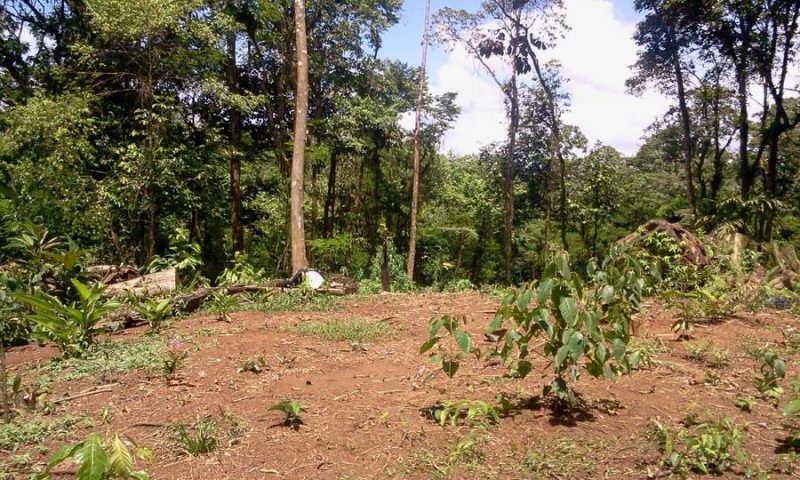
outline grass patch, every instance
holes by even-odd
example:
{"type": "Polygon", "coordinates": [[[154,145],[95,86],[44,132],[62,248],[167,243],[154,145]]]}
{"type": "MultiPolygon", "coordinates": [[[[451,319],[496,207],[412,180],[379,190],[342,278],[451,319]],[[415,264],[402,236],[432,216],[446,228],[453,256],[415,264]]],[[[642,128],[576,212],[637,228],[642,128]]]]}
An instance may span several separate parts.
{"type": "Polygon", "coordinates": [[[255,293],[242,296],[243,300],[240,304],[237,310],[244,311],[273,312],[296,311],[332,311],[341,307],[340,299],[334,296],[321,294],[307,293],[299,291],[288,291],[284,292],[255,293]]]}
{"type": "Polygon", "coordinates": [[[89,376],[98,376],[102,379],[109,376],[136,370],[151,371],[160,368],[165,349],[165,340],[158,337],[144,336],[132,342],[108,342],[96,346],[82,358],[56,359],[50,361],[39,368],[40,371],[60,380],[67,381],[83,378],[89,376]]]}
{"type": "Polygon", "coordinates": [[[85,417],[70,415],[59,417],[46,417],[39,415],[20,415],[8,423],[0,423],[0,451],[7,452],[12,452],[17,449],[28,444],[41,443],[47,440],[64,438],[75,429],[71,428],[84,421],[85,417]]]}
{"type": "Polygon", "coordinates": [[[597,468],[605,462],[601,453],[607,450],[608,444],[601,441],[582,441],[569,438],[563,438],[552,442],[548,442],[535,448],[525,449],[523,457],[523,463],[524,469],[536,478],[596,478],[589,473],[595,472],[598,478],[602,478],[604,472],[598,472],[597,468]]]}
{"type": "Polygon", "coordinates": [[[394,330],[390,325],[377,321],[358,319],[343,321],[330,320],[322,321],[309,321],[285,326],[281,330],[294,334],[304,336],[313,336],[328,341],[348,341],[352,343],[363,344],[392,334],[394,330]]]}

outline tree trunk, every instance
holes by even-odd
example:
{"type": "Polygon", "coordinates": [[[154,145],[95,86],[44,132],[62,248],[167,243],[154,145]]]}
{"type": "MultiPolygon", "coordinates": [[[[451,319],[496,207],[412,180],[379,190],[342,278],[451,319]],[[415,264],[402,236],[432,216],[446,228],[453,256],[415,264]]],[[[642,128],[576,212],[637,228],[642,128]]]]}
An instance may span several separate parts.
{"type": "Polygon", "coordinates": [[[519,122],[519,107],[516,71],[514,71],[509,82],[510,121],[508,135],[508,143],[503,173],[504,220],[504,248],[505,270],[505,284],[512,285],[513,238],[514,200],[514,194],[513,190],[515,173],[516,139],[519,122]]]}
{"type": "Polygon", "coordinates": [[[330,161],[330,166],[328,178],[328,182],[326,199],[324,207],[323,220],[323,238],[329,238],[333,236],[333,220],[335,212],[336,182],[336,174],[338,159],[338,151],[334,148],[331,154],[330,161]]]}
{"type": "MultiPolygon", "coordinates": [[[[232,249],[234,253],[244,250],[244,235],[241,220],[241,191],[240,186],[241,164],[241,142],[242,116],[236,107],[230,106],[230,119],[231,125],[230,136],[231,144],[230,173],[231,210],[231,223],[232,249]]],[[[236,61],[236,33],[232,31],[227,34],[227,51],[228,55],[227,76],[228,89],[233,94],[240,94],[238,72],[236,61]]]]}
{"type": "Polygon", "coordinates": [[[755,172],[750,166],[748,153],[749,141],[748,95],[748,76],[741,63],[736,66],[737,88],[737,95],[739,106],[739,148],[741,195],[743,199],[749,198],[753,186],[755,182],[755,172]]]}
{"type": "Polygon", "coordinates": [[[691,224],[694,225],[697,217],[696,196],[693,180],[692,165],[693,149],[691,130],[691,121],[686,100],[686,95],[683,74],[676,46],[673,55],[673,65],[676,78],[679,106],[683,137],[683,152],[684,174],[686,177],[687,199],[691,218],[691,224]]]}
{"type": "Polygon", "coordinates": [[[305,241],[303,208],[304,188],[304,158],[306,139],[306,128],[308,108],[308,54],[306,33],[304,0],[294,0],[294,11],[297,65],[296,91],[295,128],[291,172],[290,195],[290,222],[291,262],[293,272],[308,267],[305,250],[305,241]]]}
{"type": "Polygon", "coordinates": [[[2,402],[2,411],[3,419],[6,423],[10,421],[10,407],[8,393],[7,369],[6,364],[6,356],[4,340],[0,338],[0,402],[2,402]]]}
{"type": "Polygon", "coordinates": [[[415,265],[417,233],[417,219],[419,196],[420,160],[420,132],[423,96],[425,83],[425,77],[429,29],[430,7],[430,0],[426,0],[425,5],[425,11],[422,48],[422,57],[419,72],[419,76],[417,88],[414,141],[413,168],[412,191],[410,219],[409,240],[409,246],[407,262],[407,273],[409,280],[413,282],[415,265]]]}

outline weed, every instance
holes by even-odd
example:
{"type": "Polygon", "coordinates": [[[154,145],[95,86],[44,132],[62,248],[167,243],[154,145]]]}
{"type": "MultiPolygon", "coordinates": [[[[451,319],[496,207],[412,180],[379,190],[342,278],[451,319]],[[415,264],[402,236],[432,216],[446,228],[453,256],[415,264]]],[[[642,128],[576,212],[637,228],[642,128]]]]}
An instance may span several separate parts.
{"type": "Polygon", "coordinates": [[[748,346],[747,353],[757,360],[761,360],[760,375],[756,375],[754,379],[754,383],[759,392],[766,397],[778,401],[784,390],[778,386],[778,380],[784,378],[786,369],[784,363],[773,350],[749,347],[748,346]]]}
{"type": "Polygon", "coordinates": [[[209,308],[212,313],[216,314],[219,321],[224,321],[228,323],[232,322],[231,313],[240,305],[239,298],[228,294],[226,289],[213,291],[209,303],[209,308]]]}
{"type": "Polygon", "coordinates": [[[143,317],[150,327],[152,332],[159,332],[163,323],[172,313],[173,309],[173,304],[171,298],[166,298],[161,300],[150,298],[140,302],[134,303],[134,308],[139,315],[143,317]]]}
{"type": "Polygon", "coordinates": [[[282,328],[283,331],[302,336],[312,336],[320,338],[326,341],[342,341],[364,343],[393,335],[395,330],[390,326],[382,322],[360,319],[355,319],[347,321],[326,320],[322,321],[309,321],[286,326],[282,328]]]}
{"type": "Polygon", "coordinates": [[[237,369],[237,373],[251,372],[256,374],[260,373],[263,369],[268,367],[267,363],[263,356],[259,356],[254,359],[248,359],[242,362],[237,369]]]}
{"type": "MultiPolygon", "coordinates": [[[[570,438],[562,438],[554,441],[547,441],[535,448],[529,448],[522,452],[523,460],[523,467],[528,471],[534,474],[535,478],[594,478],[590,472],[595,472],[597,454],[606,449],[607,444],[598,442],[583,443],[570,438]]],[[[599,474],[596,478],[600,478],[599,474]]]]}
{"type": "Polygon", "coordinates": [[[173,338],[168,341],[166,347],[166,357],[162,360],[163,364],[163,373],[167,382],[174,380],[177,376],[177,372],[185,360],[188,356],[188,353],[183,342],[177,338],[173,338]]]}
{"type": "Polygon", "coordinates": [[[701,423],[686,429],[680,429],[674,430],[654,420],[646,433],[647,438],[656,442],[664,458],[662,465],[674,472],[684,475],[691,471],[703,474],[721,474],[728,470],[734,462],[742,462],[746,456],[740,447],[741,443],[741,436],[737,427],[731,420],[726,418],[718,422],[701,423]]]}
{"type": "Polygon", "coordinates": [[[74,427],[84,421],[84,417],[69,415],[61,417],[46,417],[36,414],[30,415],[21,415],[6,423],[0,423],[0,451],[13,451],[22,446],[29,444],[40,444],[48,440],[62,438],[71,433],[74,427]]]}
{"type": "Polygon", "coordinates": [[[446,400],[437,402],[432,406],[424,409],[424,413],[437,422],[439,425],[444,426],[448,424],[455,426],[460,423],[469,426],[474,426],[479,425],[485,427],[489,425],[498,423],[500,419],[500,415],[497,409],[489,403],[479,400],[469,400],[464,399],[455,401],[446,400]]]}
{"type": "Polygon", "coordinates": [[[706,363],[709,352],[713,349],[713,343],[707,339],[700,342],[686,342],[685,347],[688,353],[690,359],[700,363],[706,363]]]}
{"type": "Polygon", "coordinates": [[[649,368],[658,363],[658,362],[655,358],[656,354],[665,351],[663,344],[657,344],[651,341],[641,340],[635,340],[630,343],[629,350],[630,354],[629,359],[632,369],[640,369],[649,368]]]}
{"type": "Polygon", "coordinates": [[[738,397],[735,401],[735,406],[743,411],[747,412],[751,412],[753,407],[756,403],[756,399],[750,396],[745,397],[738,397]]]}
{"type": "Polygon", "coordinates": [[[727,350],[714,350],[710,363],[713,368],[722,368],[728,365],[730,360],[730,352],[727,350]]]}
{"type": "Polygon", "coordinates": [[[285,418],[283,424],[298,430],[300,425],[304,424],[301,414],[305,409],[300,403],[292,400],[285,400],[274,405],[269,408],[270,411],[280,411],[285,414],[285,418]]]}
{"type": "Polygon", "coordinates": [[[197,420],[190,431],[184,424],[180,423],[174,425],[175,438],[181,449],[186,453],[192,456],[197,456],[207,454],[216,450],[219,444],[219,432],[215,421],[209,417],[201,420],[197,420]]]}

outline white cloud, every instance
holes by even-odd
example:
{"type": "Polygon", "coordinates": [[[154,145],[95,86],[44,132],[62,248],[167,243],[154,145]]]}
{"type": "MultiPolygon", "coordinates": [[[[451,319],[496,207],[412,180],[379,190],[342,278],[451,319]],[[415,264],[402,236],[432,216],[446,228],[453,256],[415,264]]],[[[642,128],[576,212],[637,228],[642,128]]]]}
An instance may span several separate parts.
{"type": "MultiPolygon", "coordinates": [[[[631,76],[630,66],[636,61],[636,46],[632,39],[635,25],[615,18],[613,3],[609,0],[565,0],[566,22],[571,28],[555,49],[545,53],[544,60],[557,59],[562,66],[563,76],[570,80],[566,87],[572,96],[571,109],[565,116],[566,122],[578,125],[591,142],[599,141],[612,146],[627,154],[634,154],[641,143],[642,132],[660,114],[666,110],[669,100],[652,92],[637,98],[626,93],[625,80],[631,76]]],[[[433,74],[431,79],[433,92],[456,91],[462,114],[452,131],[447,134],[443,147],[458,153],[474,153],[485,144],[504,139],[506,132],[505,108],[502,94],[480,66],[461,48],[448,54],[446,61],[433,74]]]]}

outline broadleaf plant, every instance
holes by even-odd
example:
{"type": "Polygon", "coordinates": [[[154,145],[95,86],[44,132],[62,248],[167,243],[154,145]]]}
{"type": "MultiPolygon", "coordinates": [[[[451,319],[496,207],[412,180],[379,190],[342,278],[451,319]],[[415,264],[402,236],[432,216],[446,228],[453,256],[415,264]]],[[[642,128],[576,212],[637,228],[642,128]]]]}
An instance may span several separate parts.
{"type": "Polygon", "coordinates": [[[124,440],[117,435],[104,440],[98,433],[90,433],[84,441],[73,444],[64,445],[53,454],[44,472],[39,474],[34,478],[41,480],[50,478],[51,470],[68,459],[72,459],[78,466],[75,476],[76,480],[92,480],[125,479],[146,480],[150,478],[144,470],[135,470],[136,466],[135,459],[140,459],[148,462],[152,461],[152,454],[149,449],[137,446],[131,439],[124,440]]]}
{"type": "Polygon", "coordinates": [[[439,363],[445,374],[451,378],[456,374],[460,367],[461,361],[467,355],[474,354],[479,358],[481,354],[480,350],[474,347],[472,339],[468,332],[459,329],[460,324],[467,324],[467,319],[462,316],[444,316],[432,318],[428,331],[428,339],[420,346],[420,354],[424,354],[436,349],[429,357],[432,364],[439,363]],[[446,339],[452,339],[449,343],[446,339]]]}
{"type": "Polygon", "coordinates": [[[522,378],[531,372],[531,363],[527,360],[538,337],[544,337],[543,354],[554,361],[554,378],[544,389],[544,395],[553,394],[558,401],[574,406],[578,403],[578,398],[570,385],[579,379],[582,364],[586,372],[595,378],[605,377],[613,381],[621,374],[627,373],[632,369],[627,348],[630,339],[631,315],[639,309],[644,281],[640,264],[620,247],[613,247],[601,265],[593,261],[588,268],[588,284],[571,270],[568,253],[561,253],[545,270],[539,281],[510,293],[503,298],[501,306],[487,328],[488,332],[506,331],[493,354],[500,356],[513,373],[522,378]]]}

